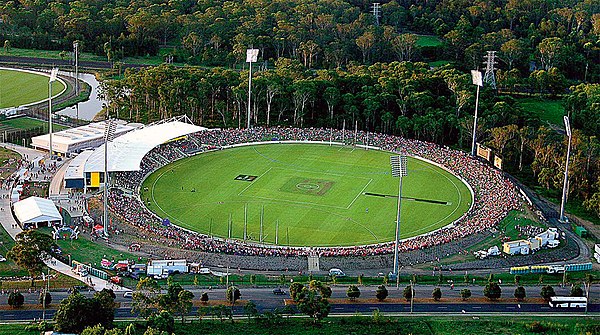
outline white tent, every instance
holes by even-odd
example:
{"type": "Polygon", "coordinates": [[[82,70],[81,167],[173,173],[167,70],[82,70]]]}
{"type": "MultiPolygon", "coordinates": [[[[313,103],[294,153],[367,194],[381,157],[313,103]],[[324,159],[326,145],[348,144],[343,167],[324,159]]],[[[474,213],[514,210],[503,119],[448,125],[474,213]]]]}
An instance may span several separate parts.
{"type": "Polygon", "coordinates": [[[38,197],[30,197],[14,204],[13,207],[15,215],[23,227],[39,227],[39,223],[48,223],[49,226],[51,222],[60,221],[62,224],[62,217],[52,200],[38,197]]]}

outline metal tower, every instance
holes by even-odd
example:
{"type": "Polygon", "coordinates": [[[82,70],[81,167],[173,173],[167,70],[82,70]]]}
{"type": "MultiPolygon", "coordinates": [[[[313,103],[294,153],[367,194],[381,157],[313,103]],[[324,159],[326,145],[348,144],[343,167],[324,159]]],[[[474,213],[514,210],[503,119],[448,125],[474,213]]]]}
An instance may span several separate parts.
{"type": "Polygon", "coordinates": [[[496,89],[496,83],[494,71],[495,69],[495,64],[497,64],[497,62],[495,58],[496,51],[487,51],[487,55],[483,58],[485,58],[486,69],[483,81],[488,84],[495,89],[496,89]]]}
{"type": "Polygon", "coordinates": [[[381,16],[381,8],[380,3],[373,3],[371,12],[373,15],[375,19],[375,23],[378,27],[380,25],[380,21],[379,20],[381,16]]]}

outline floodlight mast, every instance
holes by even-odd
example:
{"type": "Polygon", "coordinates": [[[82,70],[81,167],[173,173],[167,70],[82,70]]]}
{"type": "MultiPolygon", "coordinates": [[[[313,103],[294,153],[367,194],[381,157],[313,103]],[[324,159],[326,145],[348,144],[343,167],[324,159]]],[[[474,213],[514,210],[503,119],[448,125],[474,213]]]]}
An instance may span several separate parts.
{"type": "Polygon", "coordinates": [[[390,160],[392,172],[392,177],[399,177],[399,186],[397,206],[396,229],[395,236],[394,259],[394,270],[393,272],[396,277],[396,287],[399,288],[399,256],[398,251],[400,235],[400,225],[401,209],[402,187],[402,178],[407,175],[407,156],[391,156],[390,160]]]}
{"type": "Polygon", "coordinates": [[[108,165],[108,143],[114,139],[114,135],[116,128],[116,123],[114,123],[112,119],[107,119],[105,122],[105,145],[104,149],[105,153],[104,158],[104,178],[103,205],[104,209],[103,216],[104,225],[103,230],[103,235],[108,239],[108,191],[109,186],[108,165]]]}
{"type": "Polygon", "coordinates": [[[482,74],[479,70],[471,70],[472,78],[472,83],[477,86],[476,97],[475,107],[474,120],[473,130],[471,155],[474,157],[476,156],[476,139],[477,125],[478,111],[479,95],[480,89],[483,85],[482,74]]]}
{"type": "Polygon", "coordinates": [[[570,124],[568,116],[564,116],[564,121],[566,133],[568,137],[567,155],[564,175],[564,179],[562,197],[561,202],[560,217],[560,221],[564,223],[568,223],[568,219],[565,215],[565,207],[567,199],[568,183],[568,171],[570,155],[572,135],[570,124]]]}
{"type": "Polygon", "coordinates": [[[48,84],[49,100],[48,98],[49,105],[48,109],[49,109],[48,113],[49,117],[49,154],[51,158],[53,155],[53,151],[52,132],[53,134],[52,127],[52,83],[57,80],[58,68],[53,68],[51,71],[49,80],[48,84]]]}
{"type": "Polygon", "coordinates": [[[249,71],[248,88],[248,92],[247,125],[247,129],[250,129],[251,109],[251,95],[252,73],[252,63],[257,61],[258,54],[259,50],[257,49],[247,49],[247,56],[246,60],[249,64],[249,71]]]}

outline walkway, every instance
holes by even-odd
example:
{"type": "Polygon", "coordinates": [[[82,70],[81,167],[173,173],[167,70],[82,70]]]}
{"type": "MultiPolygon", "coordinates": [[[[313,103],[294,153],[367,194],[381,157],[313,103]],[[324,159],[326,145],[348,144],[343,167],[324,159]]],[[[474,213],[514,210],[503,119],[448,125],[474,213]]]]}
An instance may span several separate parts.
{"type": "MultiPolygon", "coordinates": [[[[93,287],[97,292],[105,288],[112,288],[115,292],[130,291],[130,289],[114,285],[104,280],[94,276],[82,277],[72,272],[70,266],[61,262],[53,257],[45,262],[48,267],[63,274],[79,280],[83,282],[89,282],[90,280],[93,287]]],[[[10,189],[0,189],[0,222],[10,236],[15,239],[18,234],[22,232],[22,228],[17,223],[11,212],[10,189]]],[[[14,150],[30,162],[38,160],[43,157],[45,153],[32,149],[11,144],[1,143],[0,146],[14,150]]],[[[40,173],[38,177],[40,179],[49,178],[46,173],[40,173]]],[[[45,163],[49,165],[55,162],[53,161],[45,163]]]]}

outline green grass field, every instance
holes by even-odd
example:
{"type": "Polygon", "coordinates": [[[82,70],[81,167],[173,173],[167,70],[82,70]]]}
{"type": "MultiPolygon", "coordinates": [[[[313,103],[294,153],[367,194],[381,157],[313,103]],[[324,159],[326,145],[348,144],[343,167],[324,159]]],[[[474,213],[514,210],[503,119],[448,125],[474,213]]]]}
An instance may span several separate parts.
{"type": "MultiPolygon", "coordinates": [[[[47,132],[48,123],[49,122],[37,119],[28,117],[21,117],[17,118],[9,119],[0,121],[0,131],[7,131],[24,130],[28,130],[39,127],[44,127],[47,132]]],[[[68,127],[54,123],[53,126],[53,133],[61,130],[67,129],[68,127]]]]}
{"type": "Polygon", "coordinates": [[[536,98],[526,98],[524,99],[519,99],[521,107],[531,112],[535,115],[539,117],[542,121],[546,121],[552,124],[558,125],[563,128],[563,117],[565,114],[565,110],[561,100],[547,100],[536,98]]]}
{"type": "MultiPolygon", "coordinates": [[[[263,242],[273,244],[278,234],[278,245],[313,246],[332,246],[368,244],[391,241],[394,236],[397,205],[398,179],[390,176],[390,153],[336,146],[297,144],[273,144],[269,145],[249,146],[206,153],[188,158],[158,170],[144,181],[141,196],[151,209],[164,218],[168,218],[175,224],[192,230],[227,238],[229,215],[232,219],[232,237],[240,239],[244,236],[244,212],[246,207],[247,236],[254,241],[259,241],[261,213],[264,207],[263,224],[263,242]]],[[[448,172],[417,159],[408,159],[408,176],[403,179],[403,192],[401,237],[405,238],[426,233],[449,224],[469,209],[471,196],[467,186],[448,172]]]]}
{"type": "Polygon", "coordinates": [[[442,39],[441,41],[439,37],[432,35],[418,35],[417,46],[422,47],[435,47],[440,46],[443,44],[442,39]]]}
{"type": "MultiPolygon", "coordinates": [[[[8,70],[0,69],[0,108],[14,107],[42,100],[48,98],[48,77],[42,75],[29,73],[13,70],[8,70]]],[[[53,95],[57,95],[64,89],[64,85],[60,81],[55,81],[52,85],[53,95]]]]}

